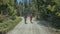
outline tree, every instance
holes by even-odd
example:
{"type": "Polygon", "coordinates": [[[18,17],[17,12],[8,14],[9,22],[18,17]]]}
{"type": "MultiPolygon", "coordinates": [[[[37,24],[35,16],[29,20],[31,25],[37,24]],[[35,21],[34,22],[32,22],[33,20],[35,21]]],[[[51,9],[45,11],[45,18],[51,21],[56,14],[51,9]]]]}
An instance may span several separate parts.
{"type": "Polygon", "coordinates": [[[59,3],[60,0],[36,0],[36,3],[35,3],[37,7],[38,11],[36,12],[41,14],[39,15],[41,19],[42,18],[49,21],[53,22],[52,25],[57,28],[59,28],[60,27],[59,23],[60,25],[59,21],[60,23],[60,17],[59,19],[60,15],[59,17],[60,9],[59,11],[60,7],[60,3],[59,5],[60,1],[59,3]],[[58,15],[58,16],[57,17],[57,15],[58,15]]]}

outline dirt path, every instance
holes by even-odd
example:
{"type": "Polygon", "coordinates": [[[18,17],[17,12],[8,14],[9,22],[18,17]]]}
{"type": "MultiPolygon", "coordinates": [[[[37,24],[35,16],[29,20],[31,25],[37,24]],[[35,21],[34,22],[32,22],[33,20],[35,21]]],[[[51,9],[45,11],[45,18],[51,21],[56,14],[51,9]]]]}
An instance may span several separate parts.
{"type": "Polygon", "coordinates": [[[42,25],[38,25],[36,21],[33,20],[33,24],[31,23],[30,22],[29,18],[27,18],[27,24],[24,23],[24,19],[13,29],[6,34],[57,34],[54,32],[49,30],[48,27],[46,27],[42,25]]]}

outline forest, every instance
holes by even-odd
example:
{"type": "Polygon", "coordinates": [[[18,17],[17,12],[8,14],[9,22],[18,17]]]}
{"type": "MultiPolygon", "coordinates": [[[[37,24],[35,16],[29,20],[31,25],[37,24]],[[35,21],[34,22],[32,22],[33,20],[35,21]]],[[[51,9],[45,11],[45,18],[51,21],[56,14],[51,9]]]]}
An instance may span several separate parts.
{"type": "Polygon", "coordinates": [[[25,12],[28,13],[28,11],[31,12],[34,14],[34,17],[36,17],[37,20],[45,20],[49,22],[52,22],[50,23],[51,24],[51,27],[55,28],[60,30],[60,0],[29,0],[29,2],[27,2],[26,0],[22,0],[23,2],[18,3],[17,0],[0,0],[0,34],[1,32],[5,32],[13,28],[15,25],[17,25],[19,21],[20,22],[22,19],[18,17],[23,16],[23,13],[25,13],[25,12]],[[24,2],[25,1],[25,2],[24,2]]]}
{"type": "Polygon", "coordinates": [[[60,29],[60,3],[59,5],[60,1],[60,0],[30,0],[29,4],[28,8],[29,6],[30,12],[32,12],[34,15],[34,17],[35,15],[38,20],[45,20],[53,23],[50,23],[54,28],[59,29],[60,29]]]}
{"type": "MultiPolygon", "coordinates": [[[[55,28],[60,29],[60,3],[59,5],[60,1],[60,0],[37,0],[36,6],[37,4],[38,14],[40,15],[38,15],[40,18],[41,19],[47,20],[48,21],[53,23],[49,23],[55,28]]],[[[39,18],[38,17],[38,19],[39,19],[39,18]]]]}
{"type": "Polygon", "coordinates": [[[3,34],[8,31],[10,30],[15,26],[22,20],[20,19],[22,18],[18,17],[20,13],[18,10],[20,10],[18,8],[18,4],[17,0],[0,0],[0,34],[2,34],[3,31],[4,33],[3,34]],[[19,14],[18,15],[18,13],[19,13],[19,14]]]}

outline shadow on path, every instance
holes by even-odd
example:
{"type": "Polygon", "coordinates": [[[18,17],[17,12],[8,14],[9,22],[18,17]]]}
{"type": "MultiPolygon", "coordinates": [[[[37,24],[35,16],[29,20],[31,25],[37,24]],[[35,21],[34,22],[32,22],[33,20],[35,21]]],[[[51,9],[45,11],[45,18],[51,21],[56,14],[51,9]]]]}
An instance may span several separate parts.
{"type": "Polygon", "coordinates": [[[39,20],[41,21],[37,21],[37,24],[42,25],[46,27],[51,27],[52,25],[50,24],[52,23],[44,20],[39,20]]]}

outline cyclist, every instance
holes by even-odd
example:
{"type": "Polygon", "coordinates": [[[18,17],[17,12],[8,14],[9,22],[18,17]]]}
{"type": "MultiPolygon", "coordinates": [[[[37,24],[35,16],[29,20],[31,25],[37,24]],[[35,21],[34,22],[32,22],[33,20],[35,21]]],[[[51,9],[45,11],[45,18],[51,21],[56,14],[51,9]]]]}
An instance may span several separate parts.
{"type": "Polygon", "coordinates": [[[32,12],[30,15],[30,21],[32,24],[32,12]]]}
{"type": "Polygon", "coordinates": [[[26,23],[27,25],[26,21],[27,17],[27,14],[24,14],[25,25],[26,23]]]}

